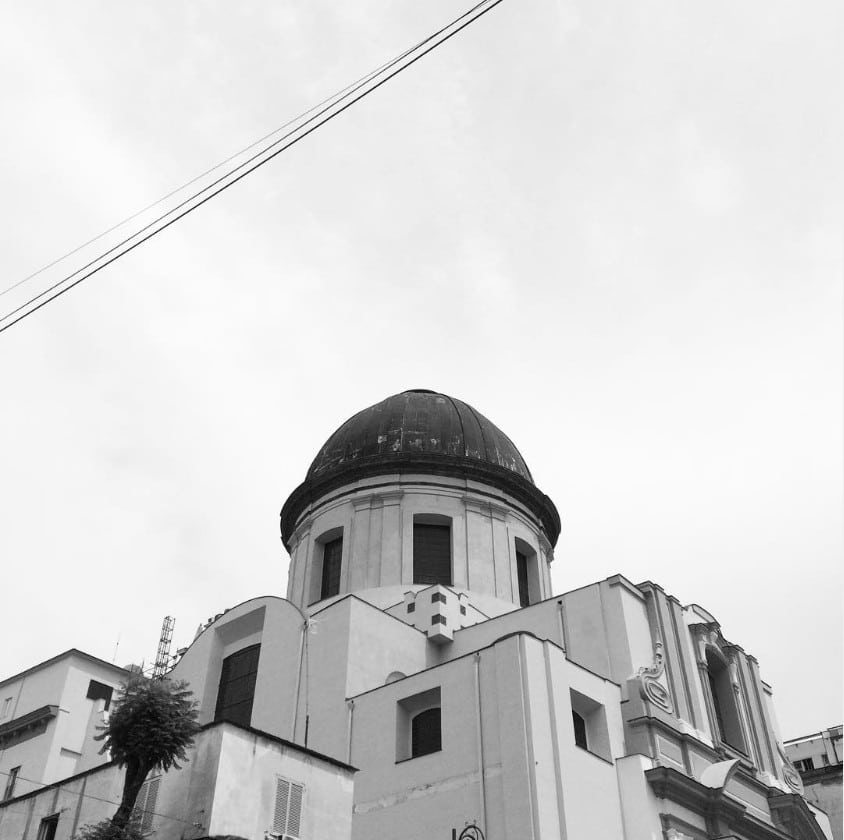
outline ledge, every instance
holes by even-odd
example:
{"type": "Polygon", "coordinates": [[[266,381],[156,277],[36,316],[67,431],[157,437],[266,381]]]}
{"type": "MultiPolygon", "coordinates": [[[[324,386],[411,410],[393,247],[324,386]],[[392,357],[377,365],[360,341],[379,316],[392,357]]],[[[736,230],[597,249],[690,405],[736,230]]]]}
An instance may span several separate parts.
{"type": "Polygon", "coordinates": [[[59,705],[45,705],[0,726],[0,748],[5,749],[24,740],[38,735],[45,730],[50,720],[56,717],[59,709],[59,705]]]}

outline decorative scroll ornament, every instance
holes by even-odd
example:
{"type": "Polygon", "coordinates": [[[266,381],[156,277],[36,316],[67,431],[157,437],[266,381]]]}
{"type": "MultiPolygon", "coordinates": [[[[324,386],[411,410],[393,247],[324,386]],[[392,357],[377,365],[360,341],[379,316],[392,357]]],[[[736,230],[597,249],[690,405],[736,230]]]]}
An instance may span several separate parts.
{"type": "Polygon", "coordinates": [[[636,676],[640,681],[640,690],[642,697],[667,713],[673,713],[673,705],[669,690],[659,681],[664,672],[663,644],[658,635],[654,642],[654,662],[652,666],[646,666],[638,669],[636,676]]]}
{"type": "Polygon", "coordinates": [[[782,761],[782,771],[784,780],[791,789],[802,795],[804,791],[802,780],[798,771],[788,758],[782,745],[777,740],[777,746],[778,752],[782,761]]]}
{"type": "MultiPolygon", "coordinates": [[[[484,835],[480,828],[475,824],[469,824],[462,830],[457,839],[458,840],[485,840],[484,835]]],[[[456,835],[456,832],[452,833],[456,835]]]]}

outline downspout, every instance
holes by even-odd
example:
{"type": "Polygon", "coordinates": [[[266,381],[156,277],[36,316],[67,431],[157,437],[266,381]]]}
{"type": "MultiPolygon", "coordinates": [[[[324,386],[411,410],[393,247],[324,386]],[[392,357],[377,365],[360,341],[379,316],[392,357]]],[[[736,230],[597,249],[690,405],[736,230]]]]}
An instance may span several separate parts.
{"type": "Polygon", "coordinates": [[[347,736],[348,740],[347,763],[351,765],[352,761],[352,748],[353,726],[353,722],[355,702],[353,698],[347,701],[349,711],[348,716],[347,736]]]}
{"type": "Polygon", "coordinates": [[[474,656],[474,676],[476,696],[476,734],[478,746],[479,781],[480,803],[480,818],[482,830],[486,831],[485,765],[483,745],[482,722],[482,705],[480,685],[480,652],[476,652],[474,656]]]}
{"type": "Polygon", "coordinates": [[[296,742],[296,727],[298,719],[302,677],[303,664],[304,660],[304,645],[305,633],[307,632],[308,622],[307,617],[302,625],[302,631],[300,639],[299,658],[299,667],[297,676],[295,700],[295,706],[292,724],[291,741],[296,742]]]}

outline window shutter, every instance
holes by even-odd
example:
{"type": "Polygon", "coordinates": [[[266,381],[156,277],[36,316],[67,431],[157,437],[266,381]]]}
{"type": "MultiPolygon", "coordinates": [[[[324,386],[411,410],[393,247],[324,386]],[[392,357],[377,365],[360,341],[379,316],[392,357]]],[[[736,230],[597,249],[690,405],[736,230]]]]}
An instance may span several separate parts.
{"type": "Polygon", "coordinates": [[[286,829],[287,817],[290,789],[290,784],[287,780],[281,779],[277,779],[277,783],[273,824],[273,833],[283,835],[286,829]]]}
{"type": "Polygon", "coordinates": [[[133,812],[140,817],[140,828],[142,832],[148,832],[152,830],[154,814],[161,777],[146,780],[140,789],[133,812]]]}
{"type": "Polygon", "coordinates": [[[281,836],[293,837],[298,839],[300,835],[303,795],[304,786],[281,778],[277,778],[275,805],[273,818],[272,833],[281,836]]]}
{"type": "Polygon", "coordinates": [[[300,827],[302,806],[303,790],[303,786],[293,783],[291,787],[290,803],[288,817],[287,834],[297,838],[300,836],[300,827]]]}

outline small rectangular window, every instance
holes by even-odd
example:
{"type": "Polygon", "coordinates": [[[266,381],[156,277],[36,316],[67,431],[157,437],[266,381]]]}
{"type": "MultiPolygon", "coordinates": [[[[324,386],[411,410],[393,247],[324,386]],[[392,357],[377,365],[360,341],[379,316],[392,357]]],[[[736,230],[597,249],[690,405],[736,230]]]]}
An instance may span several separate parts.
{"type": "Polygon", "coordinates": [[[105,701],[104,706],[105,711],[109,709],[111,700],[113,695],[113,688],[107,685],[94,680],[90,680],[86,697],[88,699],[98,700],[101,699],[105,701]]]}
{"type": "Polygon", "coordinates": [[[0,708],[0,719],[4,719],[11,714],[11,709],[13,701],[13,697],[8,697],[3,701],[2,708],[0,708]]]}
{"type": "Polygon", "coordinates": [[[407,612],[410,613],[415,612],[415,602],[411,602],[407,604],[407,612]]]}
{"type": "Polygon", "coordinates": [[[442,749],[441,708],[441,694],[440,687],[435,687],[398,701],[396,720],[396,758],[397,762],[425,755],[442,749]]]}
{"type": "Polygon", "coordinates": [[[447,599],[444,593],[436,592],[431,595],[431,602],[434,603],[440,602],[447,603],[447,599]]]}
{"type": "Polygon", "coordinates": [[[54,840],[57,830],[60,814],[55,814],[41,820],[37,836],[37,840],[54,840]]]}
{"type": "Polygon", "coordinates": [[[431,621],[432,625],[438,624],[447,625],[447,618],[443,615],[437,614],[432,616],[431,621]]]}
{"type": "Polygon", "coordinates": [[[4,801],[13,798],[17,779],[22,766],[17,766],[10,769],[7,779],[3,799],[4,801]]]}
{"type": "Polygon", "coordinates": [[[338,595],[340,590],[340,582],[343,540],[342,536],[323,544],[323,556],[320,600],[338,595]]]}
{"type": "Polygon", "coordinates": [[[281,777],[277,777],[276,792],[272,826],[272,834],[300,838],[303,792],[304,786],[281,777]]]}

